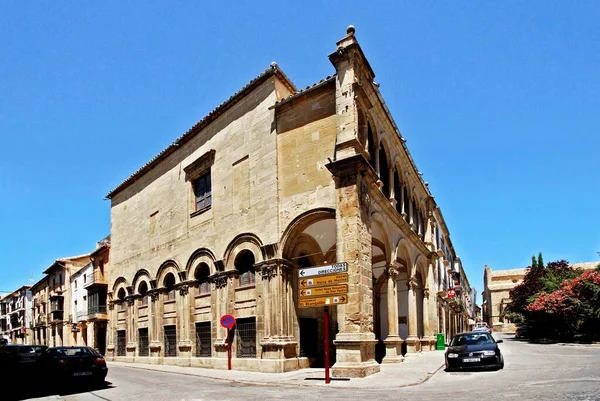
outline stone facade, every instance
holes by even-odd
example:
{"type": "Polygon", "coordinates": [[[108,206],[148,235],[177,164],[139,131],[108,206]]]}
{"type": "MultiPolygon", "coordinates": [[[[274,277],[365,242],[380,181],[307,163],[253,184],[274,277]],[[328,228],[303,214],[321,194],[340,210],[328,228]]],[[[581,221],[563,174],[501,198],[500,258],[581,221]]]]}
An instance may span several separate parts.
{"type": "Polygon", "coordinates": [[[374,74],[351,28],[329,57],[336,74],[300,92],[275,63],[107,195],[111,200],[111,273],[109,287],[108,359],[227,369],[227,330],[219,325],[219,318],[226,313],[236,316],[237,324],[229,336],[232,342],[233,369],[280,372],[323,364],[323,308],[298,309],[298,268],[347,261],[349,277],[348,303],[331,308],[333,376],[363,377],[378,372],[381,362],[401,362],[406,354],[434,349],[436,333],[447,330],[439,311],[448,307],[444,300],[457,258],[440,211],[423,181],[373,79],[374,74]]]}

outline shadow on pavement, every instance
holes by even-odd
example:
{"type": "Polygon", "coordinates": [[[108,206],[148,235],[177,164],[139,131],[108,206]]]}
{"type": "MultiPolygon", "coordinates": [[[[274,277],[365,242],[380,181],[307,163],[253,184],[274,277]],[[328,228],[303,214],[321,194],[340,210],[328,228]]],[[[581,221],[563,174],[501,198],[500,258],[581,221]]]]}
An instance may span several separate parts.
{"type": "Polygon", "coordinates": [[[28,383],[14,383],[14,387],[11,389],[17,394],[5,394],[2,396],[2,400],[9,401],[17,401],[58,395],[59,396],[65,396],[78,394],[101,390],[114,387],[111,382],[95,383],[86,382],[76,383],[52,384],[42,383],[34,384],[36,380],[28,380],[28,383]]]}

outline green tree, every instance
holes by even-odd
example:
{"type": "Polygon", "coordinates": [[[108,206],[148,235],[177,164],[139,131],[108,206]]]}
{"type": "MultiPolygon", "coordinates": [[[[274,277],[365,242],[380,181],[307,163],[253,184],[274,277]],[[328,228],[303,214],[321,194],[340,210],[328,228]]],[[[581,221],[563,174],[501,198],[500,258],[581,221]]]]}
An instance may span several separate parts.
{"type": "Polygon", "coordinates": [[[536,270],[537,268],[537,261],[535,256],[530,257],[532,258],[531,268],[532,270],[536,270]]]}
{"type": "Polygon", "coordinates": [[[538,255],[538,260],[537,264],[539,268],[543,268],[545,267],[544,264],[543,259],[541,251],[538,255]]]}

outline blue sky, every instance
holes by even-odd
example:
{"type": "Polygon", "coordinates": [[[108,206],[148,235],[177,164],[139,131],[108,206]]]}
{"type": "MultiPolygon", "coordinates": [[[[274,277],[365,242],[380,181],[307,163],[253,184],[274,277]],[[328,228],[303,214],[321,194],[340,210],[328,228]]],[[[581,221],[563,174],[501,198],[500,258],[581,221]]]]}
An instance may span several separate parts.
{"type": "Polygon", "coordinates": [[[114,2],[5,2],[0,5],[0,202],[0,291],[8,291],[41,278],[41,273],[55,258],[88,252],[110,231],[109,202],[103,199],[110,190],[275,60],[299,88],[306,86],[335,72],[327,57],[350,23],[356,25],[356,35],[376,74],[377,82],[418,166],[442,210],[454,244],[473,286],[481,291],[484,264],[501,269],[527,266],[532,254],[542,251],[546,261],[564,258],[574,262],[600,259],[600,186],[598,162],[600,149],[600,2],[509,1],[499,2],[379,2],[375,5],[352,1],[294,2],[114,2]]]}

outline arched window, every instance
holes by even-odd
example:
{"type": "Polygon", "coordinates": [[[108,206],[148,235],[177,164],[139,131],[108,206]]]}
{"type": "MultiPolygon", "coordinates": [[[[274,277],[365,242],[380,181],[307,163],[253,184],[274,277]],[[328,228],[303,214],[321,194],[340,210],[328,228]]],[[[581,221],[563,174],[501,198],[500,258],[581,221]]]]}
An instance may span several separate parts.
{"type": "Polygon", "coordinates": [[[370,122],[367,122],[367,134],[368,148],[367,150],[370,156],[369,163],[374,170],[375,168],[375,161],[376,153],[375,142],[373,133],[370,122]]]}
{"type": "Polygon", "coordinates": [[[242,286],[254,285],[255,281],[255,276],[254,265],[255,261],[254,254],[247,250],[243,250],[236,258],[235,263],[235,267],[240,273],[239,285],[242,286]]]}
{"type": "Polygon", "coordinates": [[[148,301],[148,293],[147,295],[148,288],[147,283],[144,281],[142,281],[139,286],[138,288],[138,292],[141,297],[141,305],[147,305],[148,301]]]}
{"type": "Polygon", "coordinates": [[[174,300],[175,298],[175,291],[174,287],[175,283],[175,278],[173,274],[172,273],[168,273],[165,277],[164,282],[164,286],[166,290],[166,294],[165,299],[168,300],[174,300]]]}
{"type": "Polygon", "coordinates": [[[119,303],[119,309],[121,310],[125,310],[125,298],[126,294],[124,289],[122,288],[120,288],[117,294],[117,296],[119,303]]]}
{"type": "Polygon", "coordinates": [[[389,181],[388,162],[385,150],[383,144],[381,144],[379,152],[379,178],[383,184],[381,189],[385,197],[389,199],[390,195],[391,186],[389,181]]]}
{"type": "Polygon", "coordinates": [[[406,184],[402,189],[402,209],[404,212],[404,219],[407,223],[409,222],[409,218],[408,213],[409,212],[408,207],[408,188],[406,188],[406,184]]]}
{"type": "Polygon", "coordinates": [[[411,223],[413,224],[413,228],[415,232],[418,232],[418,220],[417,216],[418,214],[415,200],[413,198],[412,203],[412,216],[411,223]]]}
{"type": "Polygon", "coordinates": [[[403,197],[400,177],[397,168],[395,168],[394,175],[394,194],[396,201],[396,209],[398,213],[402,213],[402,195],[403,197]]]}
{"type": "Polygon", "coordinates": [[[210,284],[209,280],[210,272],[209,266],[205,263],[201,263],[196,269],[194,273],[194,277],[199,283],[198,289],[200,294],[205,294],[210,293],[210,284]]]}

